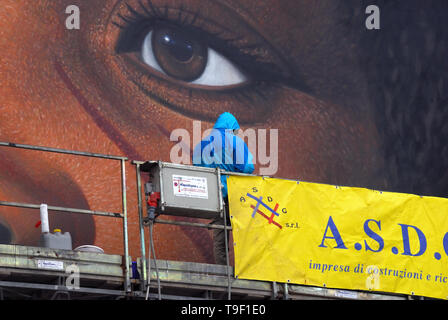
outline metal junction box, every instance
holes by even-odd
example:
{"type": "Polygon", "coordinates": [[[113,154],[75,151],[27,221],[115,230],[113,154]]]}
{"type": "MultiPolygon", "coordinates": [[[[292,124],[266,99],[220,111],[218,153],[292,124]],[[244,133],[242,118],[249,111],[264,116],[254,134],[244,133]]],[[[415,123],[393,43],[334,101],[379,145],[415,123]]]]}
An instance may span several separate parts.
{"type": "Polygon", "coordinates": [[[158,161],[159,162],[145,162],[142,166],[142,171],[146,171],[150,173],[151,188],[151,192],[160,192],[160,207],[157,211],[162,214],[209,219],[213,219],[218,217],[222,217],[223,207],[220,184],[220,173],[218,169],[176,164],[158,161]]]}

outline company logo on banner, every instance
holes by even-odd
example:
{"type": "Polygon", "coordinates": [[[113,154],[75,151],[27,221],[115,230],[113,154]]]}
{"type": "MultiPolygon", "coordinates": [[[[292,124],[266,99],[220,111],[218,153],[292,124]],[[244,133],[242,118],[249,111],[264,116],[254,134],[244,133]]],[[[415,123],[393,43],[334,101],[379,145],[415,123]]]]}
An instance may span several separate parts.
{"type": "Polygon", "coordinates": [[[233,230],[235,259],[235,275],[239,278],[282,282],[343,289],[379,291],[448,299],[448,199],[378,191],[360,188],[353,188],[269,178],[230,176],[228,180],[230,213],[233,230]]]}

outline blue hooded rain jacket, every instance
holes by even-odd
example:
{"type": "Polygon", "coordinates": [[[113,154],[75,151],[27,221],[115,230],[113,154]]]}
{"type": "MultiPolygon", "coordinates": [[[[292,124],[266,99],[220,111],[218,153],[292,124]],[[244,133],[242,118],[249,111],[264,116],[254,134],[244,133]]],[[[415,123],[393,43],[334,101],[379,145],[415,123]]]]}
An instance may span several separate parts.
{"type": "MultiPolygon", "coordinates": [[[[210,134],[196,146],[193,152],[193,164],[199,166],[216,168],[217,167],[227,171],[247,173],[252,173],[254,170],[253,157],[244,141],[234,134],[233,130],[241,129],[236,119],[231,113],[225,112],[219,116],[210,134]]],[[[227,175],[221,175],[222,190],[222,194],[225,199],[228,195],[227,188],[227,175]]]]}

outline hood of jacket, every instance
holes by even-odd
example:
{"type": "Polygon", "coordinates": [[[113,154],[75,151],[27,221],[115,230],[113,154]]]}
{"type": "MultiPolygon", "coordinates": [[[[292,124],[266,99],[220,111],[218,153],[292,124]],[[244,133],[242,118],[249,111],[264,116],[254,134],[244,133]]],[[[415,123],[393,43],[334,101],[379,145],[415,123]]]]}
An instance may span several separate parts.
{"type": "Polygon", "coordinates": [[[240,129],[240,127],[236,119],[231,113],[227,112],[225,112],[219,116],[213,128],[216,129],[229,129],[233,130],[240,129]]]}

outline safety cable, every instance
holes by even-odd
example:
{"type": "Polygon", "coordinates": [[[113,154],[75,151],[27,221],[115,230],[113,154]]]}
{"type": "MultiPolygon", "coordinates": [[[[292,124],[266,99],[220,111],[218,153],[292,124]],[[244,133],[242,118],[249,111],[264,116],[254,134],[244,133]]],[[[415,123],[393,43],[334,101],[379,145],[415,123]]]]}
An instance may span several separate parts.
{"type": "Polygon", "coordinates": [[[149,296],[149,292],[151,275],[150,271],[151,265],[151,252],[153,257],[156,274],[158,290],[158,300],[162,300],[161,289],[159,273],[156,260],[156,256],[155,252],[153,234],[153,227],[154,221],[150,219],[149,224],[149,239],[151,251],[149,253],[148,266],[147,270],[148,270],[147,274],[148,274],[147,288],[145,300],[148,300],[149,296]]]}

